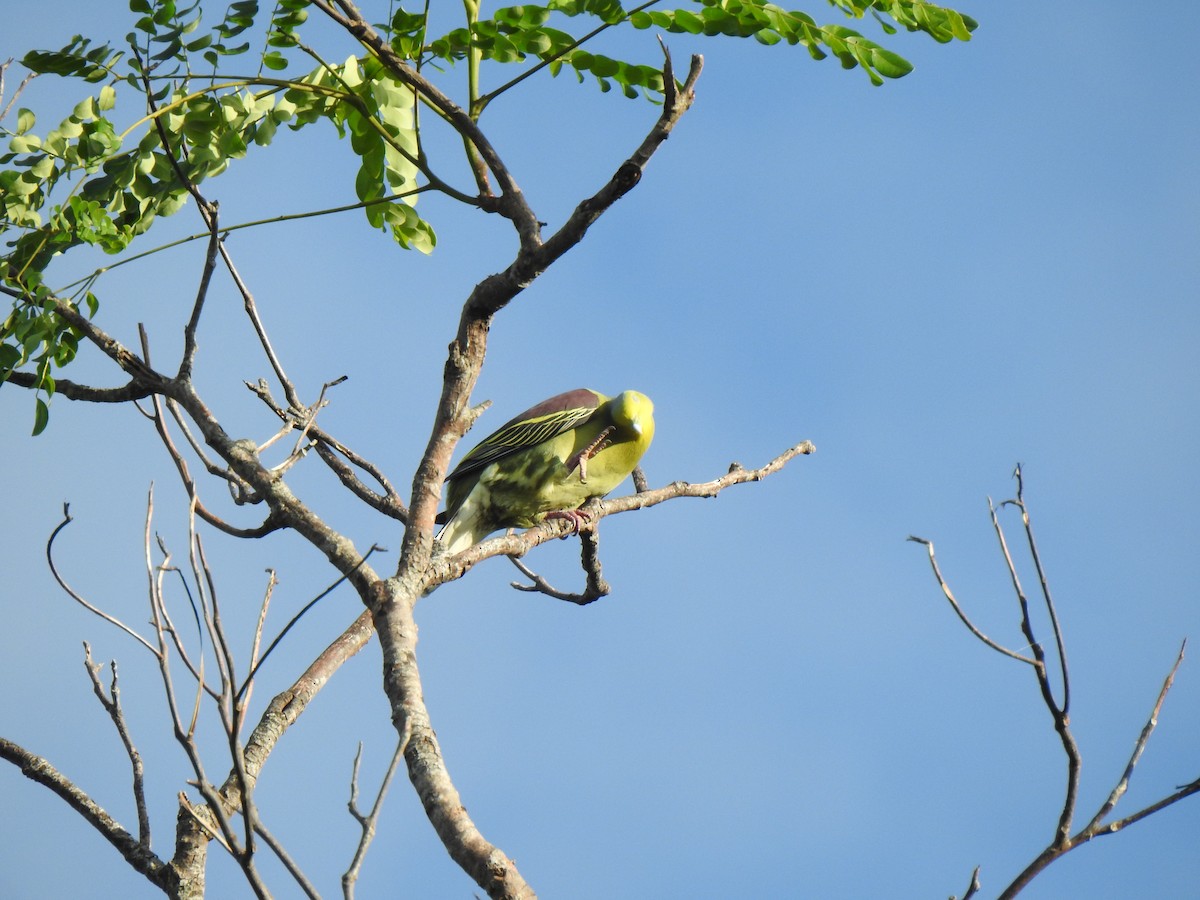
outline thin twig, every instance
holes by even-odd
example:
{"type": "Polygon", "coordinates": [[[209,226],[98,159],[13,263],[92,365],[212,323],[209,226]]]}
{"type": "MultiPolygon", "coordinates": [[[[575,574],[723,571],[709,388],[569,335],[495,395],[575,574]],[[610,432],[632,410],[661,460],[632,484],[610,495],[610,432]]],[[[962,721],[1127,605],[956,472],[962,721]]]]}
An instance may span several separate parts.
{"type": "Polygon", "coordinates": [[[153,483],[148,492],[146,517],[144,531],[144,549],[152,622],[157,632],[160,628],[164,634],[170,634],[172,643],[185,666],[199,685],[215,699],[219,697],[218,693],[204,682],[203,633],[195,606],[185,581],[185,593],[189,599],[201,646],[198,666],[193,664],[181,637],[171,618],[165,602],[164,580],[168,572],[178,573],[178,569],[171,565],[172,554],[161,536],[155,535],[158,548],[163,555],[162,562],[156,565],[153,560],[151,542],[153,515],[153,483]]]}
{"type": "MultiPolygon", "coordinates": [[[[184,346],[180,364],[176,379],[189,381],[192,376],[197,348],[196,334],[215,268],[219,248],[222,240],[218,227],[219,214],[217,206],[214,202],[205,206],[201,206],[203,217],[210,233],[209,244],[191,315],[184,329],[184,346]]],[[[169,155],[171,151],[164,138],[163,144],[165,152],[169,155]]],[[[199,203],[203,204],[203,199],[197,191],[193,191],[199,203]]],[[[160,120],[155,118],[156,125],[161,126],[160,120]]]]}
{"type": "MultiPolygon", "coordinates": [[[[346,446],[319,427],[314,422],[309,428],[309,433],[316,442],[316,451],[320,457],[346,487],[362,500],[375,509],[402,522],[407,520],[407,509],[398,493],[380,468],[346,446]],[[383,495],[366,486],[344,462],[338,458],[339,454],[351,464],[365,472],[384,489],[383,495]]],[[[258,383],[244,382],[247,388],[253,393],[284,422],[292,421],[293,412],[277,403],[272,396],[265,380],[259,379],[258,383]]]]}
{"type": "Polygon", "coordinates": [[[51,573],[61,588],[73,599],[86,609],[123,631],[135,639],[153,654],[157,656],[158,652],[145,638],[116,618],[94,606],[70,587],[59,573],[53,557],[53,545],[58,535],[74,519],[69,513],[69,503],[63,503],[63,510],[64,519],[52,532],[47,542],[45,553],[51,573]]]}
{"type": "Polygon", "coordinates": [[[1013,474],[1017,484],[1016,500],[1006,501],[1020,509],[1031,557],[1037,573],[1042,593],[1055,638],[1057,653],[1059,658],[1063,692],[1061,707],[1064,716],[1069,716],[1070,700],[1070,683],[1064,639],[1059,619],[1053,602],[1046,575],[1034,537],[1030,515],[1023,496],[1023,476],[1021,467],[1018,463],[1013,474]]]}
{"type": "MultiPolygon", "coordinates": [[[[1067,760],[1067,784],[1055,838],[1056,846],[1064,846],[1069,840],[1077,803],[1082,762],[1080,750],[1071,730],[1069,717],[1062,706],[1056,700],[1045,662],[1045,652],[1034,631],[1027,598],[1024,592],[995,507],[989,498],[988,502],[993,525],[1021,611],[1021,629],[1032,650],[1035,659],[1034,672],[1044,704],[1051,715],[1067,760]]],[[[1069,684],[1064,682],[1064,695],[1069,689],[1069,684]]]]}
{"type": "Polygon", "coordinates": [[[1018,661],[1033,666],[1037,666],[1034,659],[1024,656],[997,643],[981,631],[970,619],[962,609],[941,572],[936,559],[932,541],[916,536],[909,535],[908,541],[920,544],[926,547],[931,566],[936,580],[944,595],[961,621],[975,637],[992,649],[1002,654],[1018,661]]]}
{"type": "MultiPolygon", "coordinates": [[[[311,608],[349,578],[347,574],[338,578],[302,607],[288,622],[280,632],[271,642],[260,658],[253,663],[245,681],[235,695],[235,700],[241,698],[248,690],[259,669],[287,634],[311,608]]],[[[360,565],[365,565],[367,561],[374,552],[386,552],[386,548],[374,543],[363,556],[360,565]]]]}
{"type": "MultiPolygon", "coordinates": [[[[972,873],[970,882],[967,890],[963,895],[962,900],[970,900],[981,889],[981,885],[979,877],[981,867],[977,866],[972,873]]],[[[951,900],[956,900],[952,895],[951,900]]]]}
{"type": "Polygon", "coordinates": [[[345,900],[353,900],[356,883],[368,849],[375,836],[377,823],[386,796],[395,773],[403,757],[408,742],[409,734],[407,730],[399,740],[396,748],[380,786],[370,812],[364,815],[358,808],[358,777],[363,747],[360,741],[352,768],[351,791],[348,807],[351,815],[361,826],[361,836],[351,863],[341,880],[345,900]]]}
{"type": "MultiPolygon", "coordinates": [[[[0,113],[0,121],[7,117],[13,106],[32,80],[37,76],[37,72],[29,72],[24,77],[0,113]]],[[[9,57],[0,67],[0,101],[3,101],[5,90],[5,79],[8,69],[15,60],[9,57]]]]}
{"type": "MultiPolygon", "coordinates": [[[[1177,672],[1182,664],[1187,643],[1186,638],[1182,643],[1174,663],[1165,679],[1151,712],[1134,746],[1133,751],[1120,779],[1107,799],[1084,829],[1085,833],[1099,830],[1102,823],[1112,811],[1126,791],[1134,770],[1156,726],[1161,709],[1168,693],[1173,684],[1177,672]]],[[[1110,833],[1114,833],[1124,825],[1112,829],[1110,833]]]]}
{"type": "Polygon", "coordinates": [[[212,571],[208,563],[200,536],[194,532],[194,516],[190,521],[190,542],[195,551],[191,564],[198,584],[202,584],[201,595],[207,594],[209,602],[201,607],[212,611],[208,620],[209,632],[222,678],[220,698],[217,705],[242,796],[242,812],[244,823],[244,868],[256,852],[255,836],[259,822],[250,779],[246,771],[243,748],[239,738],[241,709],[234,692],[236,681],[236,669],[233,651],[222,622],[219,600],[212,571]]]}
{"type": "MultiPolygon", "coordinates": [[[[269,605],[275,588],[278,584],[275,569],[267,568],[268,581],[256,626],[251,651],[249,666],[250,672],[254,671],[258,663],[262,637],[269,605]]],[[[248,674],[244,693],[240,691],[236,700],[240,712],[244,710],[248,704],[253,692],[253,682],[248,674]]]]}
{"type": "Polygon", "coordinates": [[[100,665],[93,662],[89,643],[85,640],[83,644],[85,651],[85,667],[93,686],[94,693],[114,723],[131,763],[133,778],[133,791],[139,826],[138,842],[144,848],[149,849],[151,842],[150,824],[144,790],[144,769],[142,759],[131,737],[120,702],[117,665],[115,659],[110,663],[112,676],[108,695],[106,695],[99,678],[100,665]]]}
{"type": "Polygon", "coordinates": [[[580,533],[581,545],[581,564],[586,576],[585,590],[581,593],[571,593],[558,590],[514,555],[509,557],[513,564],[533,583],[528,585],[512,581],[511,586],[519,591],[543,593],[554,598],[582,606],[593,602],[611,593],[611,587],[603,577],[598,552],[598,531],[594,525],[580,533]]]}
{"type": "Polygon", "coordinates": [[[255,822],[255,831],[277,857],[307,897],[311,900],[320,900],[320,894],[282,844],[265,826],[260,819],[255,822]]]}

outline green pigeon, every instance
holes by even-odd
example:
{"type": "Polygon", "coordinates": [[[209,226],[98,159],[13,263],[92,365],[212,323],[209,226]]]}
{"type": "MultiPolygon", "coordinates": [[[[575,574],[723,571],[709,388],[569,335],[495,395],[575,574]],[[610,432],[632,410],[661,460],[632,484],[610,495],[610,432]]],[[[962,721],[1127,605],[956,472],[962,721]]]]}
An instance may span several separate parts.
{"type": "Polygon", "coordinates": [[[654,437],[653,402],[639,391],[627,390],[611,398],[591,389],[575,389],[549,398],[509,421],[474,447],[446,478],[446,511],[438,518],[447,522],[437,537],[446,553],[459,553],[501,528],[530,528],[549,518],[570,518],[577,530],[587,517],[577,509],[590,499],[607,495],[633,471],[654,437]]]}

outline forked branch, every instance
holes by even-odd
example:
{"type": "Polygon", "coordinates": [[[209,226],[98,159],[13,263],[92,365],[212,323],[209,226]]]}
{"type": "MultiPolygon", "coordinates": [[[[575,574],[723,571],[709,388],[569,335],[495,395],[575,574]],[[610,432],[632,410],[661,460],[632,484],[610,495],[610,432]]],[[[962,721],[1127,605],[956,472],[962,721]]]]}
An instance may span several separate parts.
{"type": "MultiPolygon", "coordinates": [[[[1004,900],[1014,897],[1056,859],[1096,837],[1116,833],[1158,811],[1200,791],[1200,779],[1120,820],[1107,821],[1125,792],[1156,725],[1163,705],[1184,657],[1185,640],[1165,680],[1123,772],[1107,798],[1086,826],[1072,835],[1071,824],[1077,809],[1082,755],[1071,731],[1069,714],[1070,680],[1061,625],[1033,534],[1031,518],[1024,500],[1021,470],[1018,465],[1014,473],[1018,483],[1017,498],[1000,503],[1000,508],[1012,506],[1020,510],[1026,541],[1038,575],[1042,597],[1054,635],[1062,682],[1062,701],[1057,700],[1047,672],[1045,653],[1035,633],[1027,599],[995,507],[989,499],[989,511],[1021,613],[1021,629],[1032,650],[1032,658],[1014,652],[992,640],[976,627],[964,611],[941,573],[930,541],[915,536],[909,539],[926,547],[935,579],[957,615],[974,636],[991,649],[1030,666],[1034,670],[1043,703],[1051,714],[1067,760],[1065,797],[1053,839],[999,896],[1004,900]]],[[[978,891],[978,871],[976,867],[967,897],[978,891]]]]}

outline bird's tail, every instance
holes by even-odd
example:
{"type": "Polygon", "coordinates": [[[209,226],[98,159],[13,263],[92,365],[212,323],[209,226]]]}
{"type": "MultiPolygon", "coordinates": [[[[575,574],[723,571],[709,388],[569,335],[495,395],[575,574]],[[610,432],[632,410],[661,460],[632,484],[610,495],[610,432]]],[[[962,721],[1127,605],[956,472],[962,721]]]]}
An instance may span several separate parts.
{"type": "Polygon", "coordinates": [[[482,528],[473,516],[460,509],[445,525],[436,536],[436,540],[441,544],[443,552],[450,554],[458,553],[467,549],[487,536],[490,531],[482,528]]]}

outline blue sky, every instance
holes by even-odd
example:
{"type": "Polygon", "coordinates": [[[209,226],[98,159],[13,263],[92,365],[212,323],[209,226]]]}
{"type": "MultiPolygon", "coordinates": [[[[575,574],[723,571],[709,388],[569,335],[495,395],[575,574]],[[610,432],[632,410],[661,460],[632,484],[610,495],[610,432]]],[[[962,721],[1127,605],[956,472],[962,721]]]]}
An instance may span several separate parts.
{"type": "MultiPolygon", "coordinates": [[[[1084,756],[1079,822],[1087,821],[1117,780],[1183,637],[1200,633],[1196,447],[1200,439],[1200,171],[1195,18],[1166,10],[1137,25],[1127,4],[1021,3],[963,5],[981,24],[971,43],[945,46],[904,34],[894,42],[917,71],[882,88],[792,47],[668,37],[678,67],[695,48],[707,55],[696,103],[633,190],[558,264],[497,318],[477,398],[495,400],[485,428],[564,388],[642,389],[656,401],[658,435],[643,465],[652,484],[715,478],[734,460],[756,466],[804,438],[819,449],[766,482],[604,521],[602,555],[613,596],[582,609],[511,591],[512,566],[492,560],[418,607],[425,695],[450,769],[475,821],[545,897],[928,897],[962,893],[976,864],[994,896],[1051,838],[1063,794],[1064,760],[1030,672],[975,643],[946,606],[910,533],[934,539],[944,573],[977,624],[1003,644],[1025,649],[985,502],[1011,497],[1017,461],[1068,644],[1074,729],[1084,756]]],[[[177,794],[191,773],[168,733],[157,673],[132,642],[75,606],[52,585],[43,546],[67,499],[75,516],[58,556],[75,587],[133,625],[147,619],[141,546],[146,492],[154,482],[157,529],[179,555],[186,548],[185,501],[150,427],[136,411],[55,403],[49,433],[32,440],[29,396],[0,389],[4,517],[1,734],[43,754],[132,828],[127,761],[82,672],[80,641],[122,666],[124,703],[147,764],[157,849],[168,856],[177,794]]],[[[322,424],[407,486],[431,424],[445,348],[469,287],[510,260],[515,241],[499,221],[422,197],[441,243],[430,258],[403,253],[354,213],[238,233],[229,244],[292,375],[308,395],[345,373],[322,424]]],[[[394,747],[374,643],[341,670],[269,760],[258,791],[264,818],[326,895],[335,895],[357,837],[344,807],[355,747],[364,742],[363,790],[377,782],[394,747]]],[[[489,108],[483,123],[540,217],[553,229],[639,145],[657,110],[563,79],[540,78],[489,108]]],[[[0,893],[7,897],[155,895],[70,809],[11,769],[1,773],[0,893]]],[[[1025,891],[1033,898],[1179,896],[1195,890],[1200,803],[1192,800],[1070,854],[1025,891]]],[[[310,129],[205,186],[228,223],[354,201],[348,148],[310,129]]],[[[474,887],[444,855],[403,775],[394,784],[358,896],[467,897],[474,887]]],[[[247,646],[269,565],[280,571],[271,620],[275,630],[334,577],[315,553],[281,535],[244,547],[208,537],[226,609],[247,646]]],[[[102,279],[101,325],[130,344],[145,321],[160,359],[174,353],[203,257],[197,244],[102,279]]],[[[274,426],[240,382],[263,376],[227,279],[216,284],[201,337],[200,386],[234,433],[265,440],[274,426]]],[[[1196,777],[1200,677],[1187,659],[1119,812],[1129,813],[1196,777]]],[[[75,31],[121,39],[125,13],[71,0],[5,23],[0,59],[66,43],[75,31]]],[[[258,702],[284,687],[361,608],[344,588],[309,613],[259,678],[258,702]]],[[[358,543],[399,547],[397,528],[349,502],[311,459],[295,474],[299,493],[358,543]]],[[[554,542],[528,561],[562,586],[577,584],[576,544],[554,542]]],[[[24,100],[52,122],[78,99],[42,78],[24,100]]],[[[214,853],[210,896],[246,895],[234,866],[214,853]]],[[[639,31],[612,48],[653,63],[655,36],[639,31]]],[[[72,378],[119,383],[102,360],[80,358],[72,378]]],[[[224,773],[214,720],[205,721],[210,773],[224,773]]],[[[164,226],[167,236],[201,230],[190,207],[164,226]]],[[[64,260],[63,283],[104,262],[64,260]]],[[[263,863],[281,898],[294,895],[282,873],[263,863]]]]}

